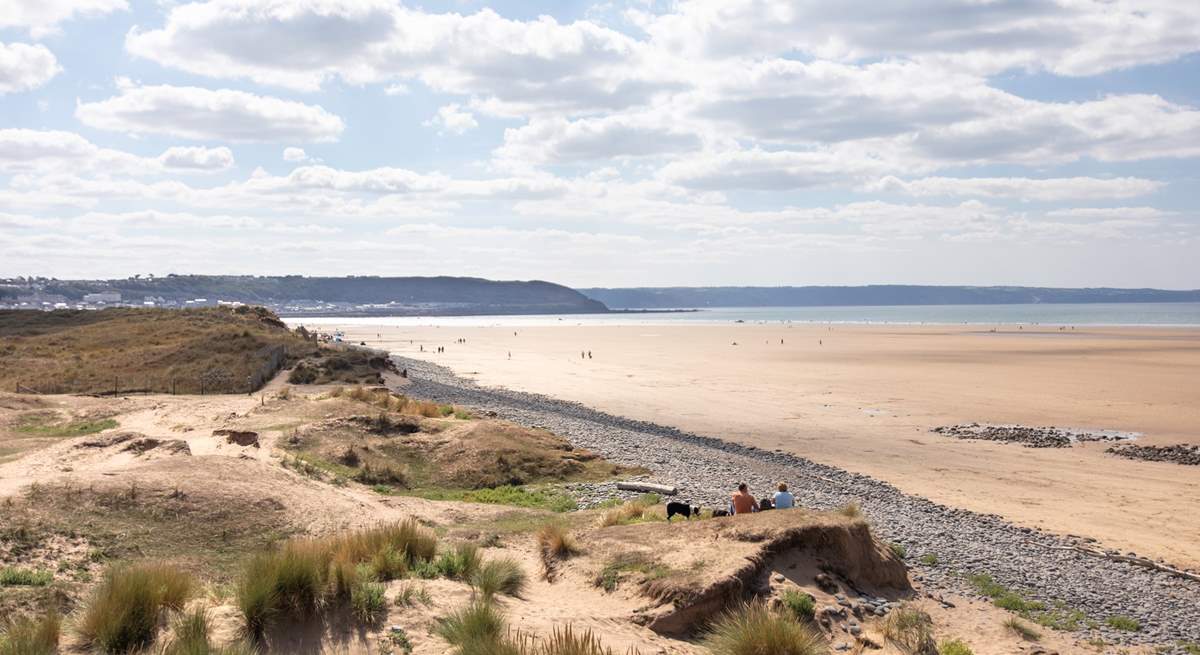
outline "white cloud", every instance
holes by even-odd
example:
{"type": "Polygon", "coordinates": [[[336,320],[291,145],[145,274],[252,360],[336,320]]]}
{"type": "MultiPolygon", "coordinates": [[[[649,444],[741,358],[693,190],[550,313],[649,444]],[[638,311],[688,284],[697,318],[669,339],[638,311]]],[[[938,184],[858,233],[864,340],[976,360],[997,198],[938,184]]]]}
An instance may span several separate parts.
{"type": "Polygon", "coordinates": [[[124,11],[129,8],[125,0],[7,0],[0,11],[0,28],[27,28],[33,36],[39,37],[58,30],[58,24],[78,16],[83,17],[98,16],[117,11],[124,11]]]}
{"type": "Polygon", "coordinates": [[[702,144],[700,137],[694,132],[672,124],[670,118],[664,112],[644,115],[619,114],[598,118],[589,118],[570,121],[563,118],[535,118],[523,127],[506,129],[504,135],[504,143],[495,153],[499,159],[525,163],[552,163],[597,161],[615,158],[672,155],[698,150],[702,144]]]}
{"type": "MultiPolygon", "coordinates": [[[[107,177],[118,175],[152,175],[167,172],[198,172],[220,170],[231,167],[234,162],[232,153],[228,147],[171,147],[156,157],[144,157],[118,150],[99,147],[76,133],[50,130],[17,129],[0,129],[0,173],[24,175],[76,175],[91,173],[107,177]]],[[[113,180],[106,180],[105,184],[114,184],[113,180]]]]}
{"type": "Polygon", "coordinates": [[[234,158],[231,150],[227,147],[208,148],[204,147],[170,147],[158,158],[164,168],[201,171],[217,171],[231,168],[234,164],[234,158]]]}
{"type": "Polygon", "coordinates": [[[801,151],[770,151],[759,149],[728,151],[684,158],[671,162],[660,170],[659,177],[670,183],[701,189],[740,189],[779,190],[840,185],[875,177],[893,169],[895,164],[879,157],[877,153],[849,146],[801,151]]]}
{"type": "Polygon", "coordinates": [[[1164,186],[1164,182],[1136,177],[1105,178],[1083,177],[1034,179],[1022,177],[976,178],[931,177],[909,180],[903,180],[893,176],[888,176],[876,182],[865,186],[866,190],[896,192],[919,197],[934,196],[967,196],[1044,201],[1097,198],[1127,198],[1153,193],[1164,186]]]}
{"type": "Polygon", "coordinates": [[[293,162],[303,162],[308,160],[309,158],[305,151],[301,148],[297,147],[287,147],[283,150],[282,157],[284,161],[293,162]]]}
{"type": "Polygon", "coordinates": [[[196,140],[224,140],[236,142],[319,141],[335,141],[345,128],[342,120],[318,106],[237,91],[161,85],[157,86],[125,86],[119,95],[102,101],[78,103],[75,114],[81,122],[95,128],[132,134],[164,134],[196,140]]]}
{"type": "Polygon", "coordinates": [[[793,52],[827,60],[858,61],[906,57],[986,74],[1012,69],[1043,69],[1060,75],[1088,75],[1145,64],[1165,62],[1195,50],[1200,38],[1200,4],[1170,0],[1076,0],[1068,2],[1027,2],[1023,0],[993,0],[986,2],[961,2],[953,0],[928,0],[915,6],[905,3],[882,4],[868,0],[850,0],[832,5],[814,0],[683,0],[660,16],[638,11],[629,12],[659,46],[694,57],[742,57],[793,52]]]}
{"type": "Polygon", "coordinates": [[[236,78],[306,90],[317,89],[324,81],[337,76],[353,84],[418,79],[437,91],[475,96],[488,112],[514,114],[550,107],[565,111],[629,106],[641,102],[660,89],[656,74],[641,75],[641,46],[632,38],[587,21],[563,24],[545,15],[533,21],[508,20],[489,8],[470,15],[453,13],[437,14],[405,8],[385,0],[322,0],[297,5],[253,0],[215,0],[174,7],[161,29],[132,29],[125,40],[131,54],[177,69],[217,78],[236,78]]]}
{"type": "Polygon", "coordinates": [[[447,105],[440,107],[434,116],[422,124],[426,126],[439,128],[439,133],[449,132],[453,134],[460,135],[479,126],[472,113],[463,110],[459,104],[452,103],[447,105]]]}
{"type": "Polygon", "coordinates": [[[0,94],[28,91],[42,86],[61,71],[54,54],[44,46],[19,43],[6,44],[0,41],[0,94]]]}

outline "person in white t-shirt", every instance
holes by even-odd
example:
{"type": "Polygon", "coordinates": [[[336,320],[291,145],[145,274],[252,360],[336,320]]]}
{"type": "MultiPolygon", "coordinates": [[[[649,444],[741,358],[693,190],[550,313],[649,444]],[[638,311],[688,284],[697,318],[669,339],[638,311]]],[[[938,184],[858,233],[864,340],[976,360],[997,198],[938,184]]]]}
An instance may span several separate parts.
{"type": "Polygon", "coordinates": [[[787,484],[780,482],[777,487],[778,491],[774,494],[773,501],[775,509],[789,509],[794,507],[795,500],[793,494],[789,492],[787,484]]]}

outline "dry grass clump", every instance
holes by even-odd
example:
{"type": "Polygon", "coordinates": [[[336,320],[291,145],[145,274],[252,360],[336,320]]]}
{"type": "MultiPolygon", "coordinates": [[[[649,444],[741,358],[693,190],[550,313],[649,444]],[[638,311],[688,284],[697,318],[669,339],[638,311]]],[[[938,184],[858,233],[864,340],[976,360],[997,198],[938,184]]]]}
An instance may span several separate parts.
{"type": "Polygon", "coordinates": [[[883,634],[885,638],[903,652],[912,655],[937,655],[937,647],[933,635],[933,623],[928,613],[910,604],[905,604],[888,614],[883,625],[883,634]]]}
{"type": "Polygon", "coordinates": [[[256,651],[249,644],[239,641],[223,647],[213,646],[209,639],[209,621],[207,613],[204,608],[198,608],[182,614],[174,622],[171,638],[161,651],[159,655],[255,655],[256,651]]]}
{"type": "Polygon", "coordinates": [[[485,598],[491,598],[498,594],[519,597],[527,583],[527,577],[519,562],[510,558],[502,558],[489,561],[481,565],[470,578],[471,585],[485,598]]]}
{"type": "Polygon", "coordinates": [[[1031,626],[1015,617],[1010,617],[1003,623],[1004,627],[1008,629],[1022,638],[1028,641],[1037,641],[1041,639],[1041,633],[1031,626]]]}
{"type": "MultiPolygon", "coordinates": [[[[456,655],[613,655],[613,651],[605,646],[591,631],[577,632],[569,625],[561,628],[555,627],[549,637],[541,639],[529,634],[508,634],[504,617],[492,603],[478,599],[469,605],[441,619],[436,632],[452,646],[456,655]]],[[[779,651],[779,655],[791,655],[791,651],[779,651]]],[[[626,655],[638,655],[636,650],[631,649],[626,655]]],[[[776,655],[775,651],[760,651],[772,655],[776,655]]]]}
{"type": "Polygon", "coordinates": [[[560,522],[552,521],[543,525],[537,532],[537,540],[544,559],[565,559],[579,553],[580,549],[575,539],[570,533],[566,525],[560,522]]]}
{"type": "MultiPolygon", "coordinates": [[[[656,494],[644,494],[638,498],[627,502],[606,512],[602,520],[602,527],[627,524],[650,520],[660,520],[656,514],[652,514],[649,510],[661,503],[661,498],[656,494]]],[[[664,515],[661,519],[666,520],[664,515]]]]}
{"type": "Polygon", "coordinates": [[[318,610],[324,603],[347,602],[360,619],[368,621],[381,612],[383,605],[382,587],[373,586],[376,581],[399,577],[415,566],[427,566],[436,551],[436,536],[411,520],[320,539],[295,539],[287,541],[279,549],[254,556],[247,563],[237,587],[237,602],[243,616],[247,633],[257,639],[280,614],[303,615],[318,610]]]}
{"type": "Polygon", "coordinates": [[[0,623],[0,655],[52,655],[58,651],[61,621],[57,613],[53,611],[45,616],[35,619],[27,616],[11,617],[0,623]]]}
{"type": "Polygon", "coordinates": [[[386,389],[368,388],[361,386],[357,386],[349,389],[338,387],[329,392],[331,397],[344,397],[378,407],[384,410],[412,416],[420,416],[428,418],[439,418],[451,416],[462,418],[469,418],[470,414],[451,405],[422,400],[411,399],[404,395],[392,393],[386,389]]]}
{"type": "Polygon", "coordinates": [[[740,605],[724,613],[716,622],[704,640],[704,645],[715,655],[825,655],[829,649],[823,637],[807,624],[798,622],[791,617],[771,610],[761,603],[740,605]]]}
{"type": "Polygon", "coordinates": [[[862,519],[864,515],[860,505],[857,501],[850,501],[838,509],[837,513],[848,518],[855,519],[862,519]]]}
{"type": "Polygon", "coordinates": [[[192,591],[194,583],[189,574],[172,566],[157,564],[145,564],[134,566],[110,568],[90,599],[78,625],[78,632],[86,641],[104,653],[124,653],[145,647],[153,641],[163,612],[167,609],[180,610],[192,591]]]}

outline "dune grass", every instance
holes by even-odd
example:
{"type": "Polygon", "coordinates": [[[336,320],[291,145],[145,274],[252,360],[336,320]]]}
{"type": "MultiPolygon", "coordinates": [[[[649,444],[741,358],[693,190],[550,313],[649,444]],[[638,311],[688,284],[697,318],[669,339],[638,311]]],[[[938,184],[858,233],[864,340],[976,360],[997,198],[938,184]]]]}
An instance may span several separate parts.
{"type": "Polygon", "coordinates": [[[737,606],[721,615],[704,638],[703,644],[715,655],[825,655],[829,650],[823,637],[807,624],[795,621],[792,617],[771,610],[761,603],[754,603],[737,606]]]}
{"type": "Polygon", "coordinates": [[[939,643],[937,651],[938,655],[974,655],[973,651],[966,643],[959,639],[953,639],[951,640],[944,640],[939,643]]]}
{"type": "Polygon", "coordinates": [[[1036,629],[1022,621],[1016,617],[1009,617],[1002,625],[1022,638],[1028,641],[1037,641],[1041,639],[1041,635],[1036,629]]]}
{"type": "Polygon", "coordinates": [[[88,602],[76,628],[82,637],[96,648],[106,653],[124,653],[146,647],[154,640],[159,622],[165,610],[180,610],[193,590],[194,582],[189,574],[172,566],[160,564],[143,564],[110,568],[88,602]]]}
{"type": "Polygon", "coordinates": [[[910,655],[923,655],[937,652],[933,634],[933,623],[929,614],[915,606],[906,603],[889,613],[883,623],[882,630],[885,639],[901,651],[910,655]]]}
{"type": "Polygon", "coordinates": [[[45,570],[10,567],[0,568],[0,586],[45,586],[49,584],[53,581],[53,573],[45,570]]]}
{"type": "MultiPolygon", "coordinates": [[[[246,564],[237,586],[236,596],[247,634],[258,640],[280,615],[301,616],[313,613],[327,603],[349,603],[353,612],[360,620],[369,621],[380,612],[384,604],[381,586],[373,586],[377,579],[390,579],[422,565],[428,565],[436,551],[436,536],[411,520],[317,539],[291,539],[274,550],[254,555],[246,564]]],[[[452,557],[455,566],[463,566],[461,552],[452,557]]]]}
{"type": "Polygon", "coordinates": [[[359,621],[363,623],[375,623],[386,614],[386,599],[385,594],[386,588],[382,584],[374,582],[359,581],[352,588],[350,595],[350,607],[352,615],[359,621]]]}
{"type": "Polygon", "coordinates": [[[581,552],[578,544],[565,524],[559,521],[551,521],[543,525],[538,531],[536,536],[539,547],[544,557],[551,559],[565,559],[581,552]]]}
{"type": "Polygon", "coordinates": [[[527,584],[527,577],[519,562],[510,558],[502,558],[489,561],[479,566],[470,579],[470,583],[483,598],[491,598],[498,594],[519,597],[527,584]]]}
{"type": "Polygon", "coordinates": [[[59,615],[54,611],[37,619],[26,616],[18,616],[10,617],[0,624],[0,655],[52,655],[58,651],[61,623],[59,615]]]}
{"type": "Polygon", "coordinates": [[[198,608],[178,615],[173,623],[171,636],[158,655],[255,655],[257,651],[250,645],[241,640],[222,647],[212,645],[209,638],[210,625],[208,615],[204,608],[198,608]]]}
{"type": "Polygon", "coordinates": [[[657,494],[644,494],[639,497],[607,511],[604,515],[601,523],[603,527],[653,521],[665,521],[665,514],[661,515],[648,511],[661,503],[661,497],[657,494]]]}
{"type": "Polygon", "coordinates": [[[457,649],[458,654],[467,655],[481,654],[490,652],[489,647],[494,648],[502,642],[505,634],[506,622],[502,614],[492,603],[482,599],[477,600],[441,619],[436,627],[436,633],[457,649]]]}
{"type": "Polygon", "coordinates": [[[460,580],[469,580],[480,568],[482,560],[478,545],[468,542],[462,542],[440,555],[434,565],[438,574],[451,579],[460,580]]]}
{"type": "Polygon", "coordinates": [[[1126,616],[1119,615],[1108,617],[1104,622],[1109,626],[1115,629],[1124,631],[1135,632],[1141,630],[1140,622],[1133,618],[1126,616]]]}
{"type": "Polygon", "coordinates": [[[813,596],[805,592],[794,589],[787,589],[781,595],[781,600],[784,606],[799,620],[811,621],[815,615],[816,602],[813,596]]]}

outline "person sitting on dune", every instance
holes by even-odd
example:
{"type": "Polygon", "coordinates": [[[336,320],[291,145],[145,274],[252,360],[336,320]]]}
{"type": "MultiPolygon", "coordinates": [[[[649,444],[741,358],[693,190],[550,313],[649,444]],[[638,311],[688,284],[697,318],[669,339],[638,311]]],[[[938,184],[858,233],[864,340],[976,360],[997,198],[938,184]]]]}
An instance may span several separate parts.
{"type": "Polygon", "coordinates": [[[758,503],[754,497],[750,494],[746,483],[739,483],[737,492],[732,495],[731,502],[732,513],[736,515],[750,513],[758,511],[758,503]]]}
{"type": "Polygon", "coordinates": [[[786,483],[780,482],[777,487],[778,491],[774,494],[773,503],[775,509],[790,509],[794,507],[794,495],[788,491],[788,487],[786,483]]]}

